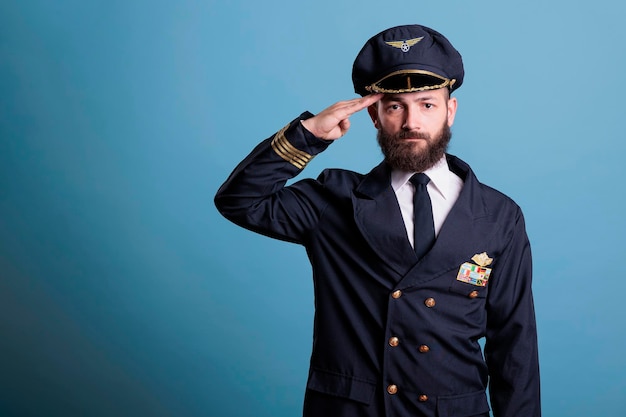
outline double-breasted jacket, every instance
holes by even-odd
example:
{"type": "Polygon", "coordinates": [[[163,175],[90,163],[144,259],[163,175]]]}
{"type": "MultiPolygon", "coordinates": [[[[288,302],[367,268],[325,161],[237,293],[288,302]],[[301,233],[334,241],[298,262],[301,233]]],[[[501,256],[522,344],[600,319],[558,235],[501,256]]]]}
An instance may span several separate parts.
{"type": "Polygon", "coordinates": [[[261,143],[240,163],[219,190],[214,200],[220,212],[234,223],[261,234],[304,245],[312,266],[315,300],[313,345],[303,415],[316,417],[455,416],[489,415],[488,388],[495,417],[533,417],[540,416],[538,351],[531,283],[531,253],[521,210],[510,198],[479,182],[466,162],[447,154],[448,167],[464,181],[463,187],[431,250],[419,261],[409,242],[397,200],[390,183],[390,168],[383,162],[366,175],[344,170],[324,170],[317,179],[304,179],[286,187],[286,182],[296,176],[311,158],[326,149],[330,142],[315,138],[298,120],[312,115],[305,113],[279,132],[261,143]],[[478,281],[465,279],[476,266],[483,272],[478,281]],[[484,351],[478,342],[484,338],[484,351]]]}

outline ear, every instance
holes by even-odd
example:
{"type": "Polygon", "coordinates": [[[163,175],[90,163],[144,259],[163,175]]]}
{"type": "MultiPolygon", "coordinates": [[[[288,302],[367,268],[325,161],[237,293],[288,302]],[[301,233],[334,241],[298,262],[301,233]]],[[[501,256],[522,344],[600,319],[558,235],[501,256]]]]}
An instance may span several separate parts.
{"type": "Polygon", "coordinates": [[[448,120],[448,126],[450,127],[453,125],[456,113],[458,103],[456,97],[450,97],[447,104],[448,120]]]}
{"type": "Polygon", "coordinates": [[[375,103],[371,105],[367,107],[367,109],[371,119],[376,129],[380,129],[380,125],[378,117],[378,113],[377,104],[379,103],[375,103]]]}

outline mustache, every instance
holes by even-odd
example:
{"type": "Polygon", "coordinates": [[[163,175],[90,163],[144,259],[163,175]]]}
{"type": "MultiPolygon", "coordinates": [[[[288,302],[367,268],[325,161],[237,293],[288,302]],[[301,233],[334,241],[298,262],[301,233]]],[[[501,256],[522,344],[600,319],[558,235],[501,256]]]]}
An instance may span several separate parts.
{"type": "Polygon", "coordinates": [[[423,139],[428,140],[430,139],[430,135],[428,133],[417,131],[412,130],[408,131],[401,131],[395,136],[399,139],[423,139]]]}

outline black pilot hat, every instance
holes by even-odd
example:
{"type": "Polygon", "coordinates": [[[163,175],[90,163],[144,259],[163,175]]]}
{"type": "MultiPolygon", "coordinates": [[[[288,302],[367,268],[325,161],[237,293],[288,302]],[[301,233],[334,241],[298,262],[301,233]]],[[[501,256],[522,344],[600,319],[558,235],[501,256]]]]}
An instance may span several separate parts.
{"type": "Polygon", "coordinates": [[[432,29],[419,25],[406,25],[391,28],[381,32],[367,41],[354,61],[352,75],[355,92],[363,96],[373,93],[401,93],[430,90],[447,87],[451,92],[460,87],[463,81],[464,73],[461,55],[444,36],[432,29]]]}

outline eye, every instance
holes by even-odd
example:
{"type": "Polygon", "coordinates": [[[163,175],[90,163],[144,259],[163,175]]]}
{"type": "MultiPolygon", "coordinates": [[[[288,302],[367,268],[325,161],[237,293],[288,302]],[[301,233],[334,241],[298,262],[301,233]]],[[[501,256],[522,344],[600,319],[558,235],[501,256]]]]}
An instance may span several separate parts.
{"type": "Polygon", "coordinates": [[[390,104],[387,108],[387,110],[391,112],[395,112],[400,110],[402,109],[402,105],[395,103],[394,104],[390,104]]]}
{"type": "Polygon", "coordinates": [[[425,103],[423,104],[426,109],[430,109],[434,107],[435,106],[431,103],[425,103]]]}

